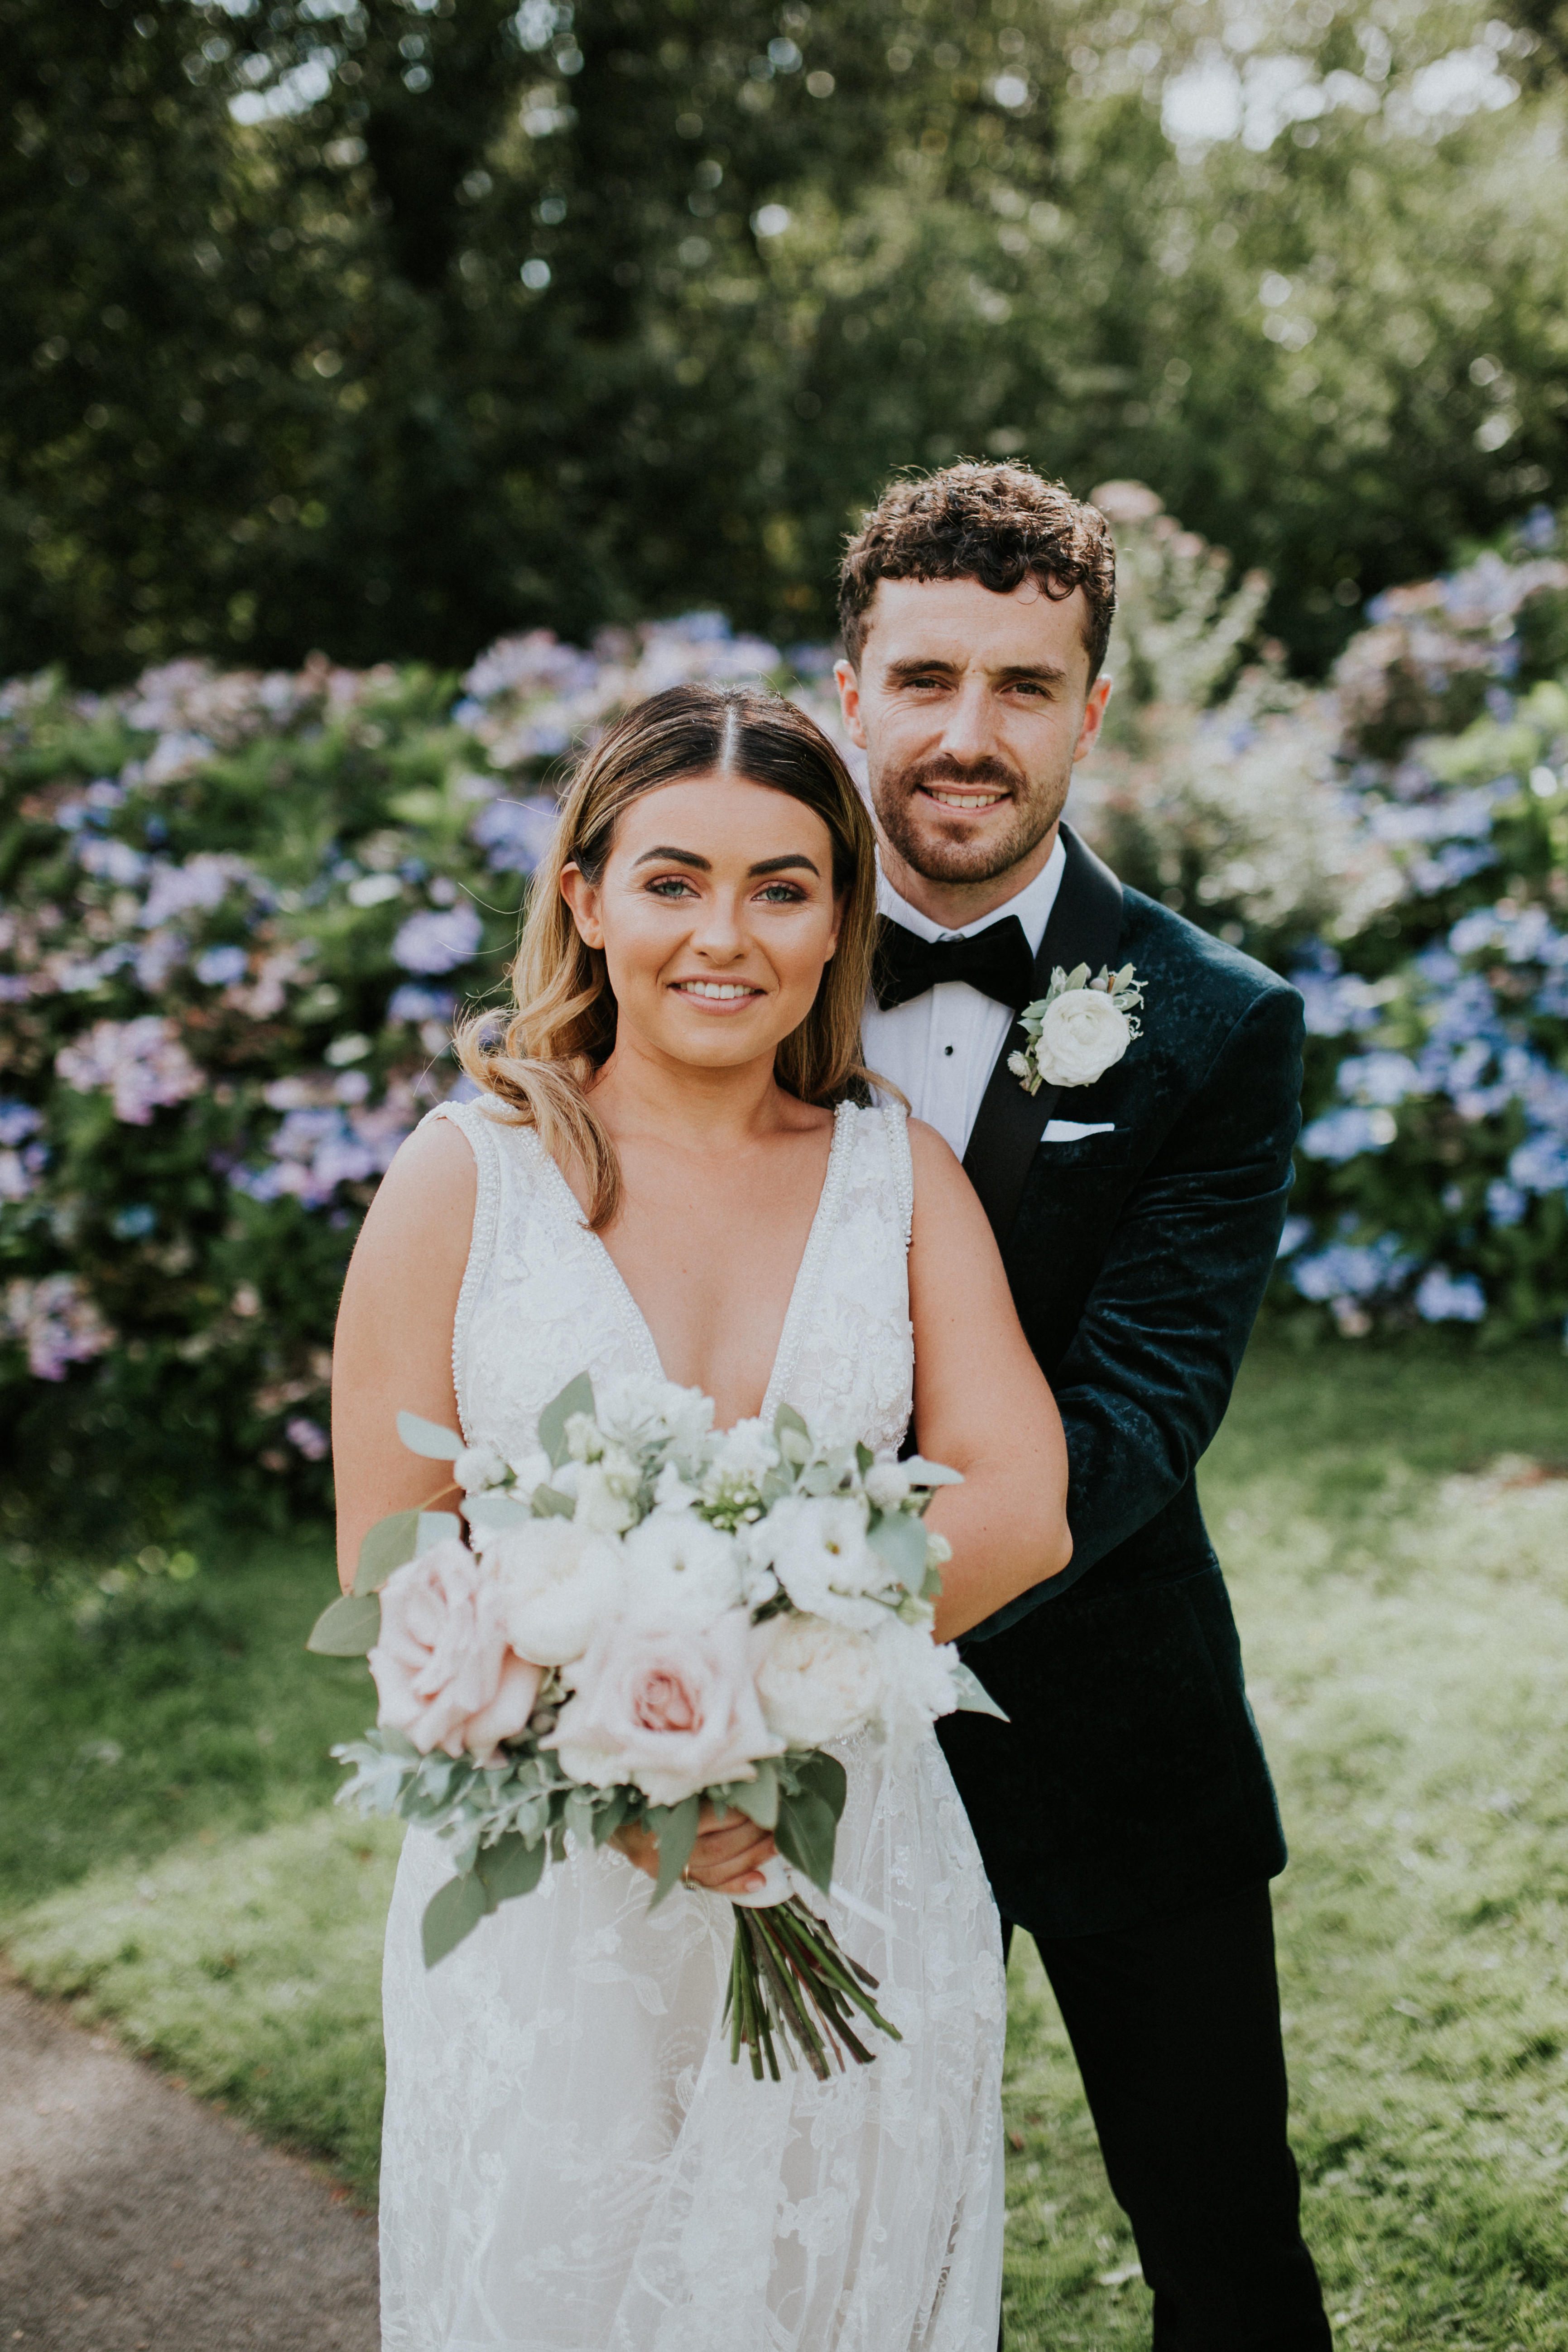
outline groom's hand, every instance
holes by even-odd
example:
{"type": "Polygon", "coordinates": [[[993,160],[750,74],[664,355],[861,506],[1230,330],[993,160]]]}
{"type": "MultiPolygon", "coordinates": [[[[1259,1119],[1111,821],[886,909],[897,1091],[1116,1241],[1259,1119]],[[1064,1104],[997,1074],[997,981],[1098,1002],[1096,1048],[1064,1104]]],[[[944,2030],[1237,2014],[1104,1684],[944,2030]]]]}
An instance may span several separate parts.
{"type": "MultiPolygon", "coordinates": [[[[773,1836],[739,1811],[728,1811],[721,1826],[712,1805],[705,1801],[700,1809],[700,1828],[684,1875],[697,1885],[729,1895],[757,1891],[763,1884],[762,1869],[775,1851],[773,1836]]],[[[611,1840],[635,1866],[657,1879],[658,1868],[658,1837],[640,1824],[626,1824],[611,1840]]]]}

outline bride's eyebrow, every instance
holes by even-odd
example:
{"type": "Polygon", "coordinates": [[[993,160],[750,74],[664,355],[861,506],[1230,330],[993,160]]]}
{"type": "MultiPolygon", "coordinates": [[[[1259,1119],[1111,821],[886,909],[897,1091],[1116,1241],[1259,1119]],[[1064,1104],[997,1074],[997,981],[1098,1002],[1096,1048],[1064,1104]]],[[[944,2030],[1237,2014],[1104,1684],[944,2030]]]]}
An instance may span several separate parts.
{"type": "MultiPolygon", "coordinates": [[[[664,845],[651,848],[634,860],[634,871],[649,862],[674,862],[705,873],[712,870],[711,862],[700,855],[673,846],[664,845]]],[[[748,867],[748,878],[759,877],[792,869],[804,869],[820,878],[820,870],[814,861],[803,853],[794,853],[758,862],[748,867]]]]}

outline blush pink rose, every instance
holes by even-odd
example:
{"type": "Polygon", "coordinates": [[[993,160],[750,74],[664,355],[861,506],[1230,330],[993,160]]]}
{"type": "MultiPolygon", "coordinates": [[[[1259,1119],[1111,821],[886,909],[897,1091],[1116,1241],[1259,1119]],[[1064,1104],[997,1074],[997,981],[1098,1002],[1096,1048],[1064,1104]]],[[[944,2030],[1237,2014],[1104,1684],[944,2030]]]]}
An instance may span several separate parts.
{"type": "Polygon", "coordinates": [[[784,1742],[769,1732],[757,1695],[754,1678],[763,1650],[742,1607],[723,1612],[707,1627],[660,1628],[622,1620],[603,1627],[582,1660],[566,1671],[574,1689],[547,1745],[558,1749],[563,1769],[575,1779],[598,1786],[632,1782],[658,1805],[673,1805],[713,1784],[753,1778],[756,1759],[782,1752],[784,1742]]]}
{"type": "Polygon", "coordinates": [[[480,1764],[491,1760],[499,1742],[524,1730],[542,1681],[542,1667],[519,1656],[510,1646],[497,1587],[461,1541],[453,1537],[394,1572],[381,1591],[381,1634],[367,1658],[380,1698],[378,1724],[400,1730],[424,1754],[438,1748],[456,1759],[466,1750],[480,1764]]]}

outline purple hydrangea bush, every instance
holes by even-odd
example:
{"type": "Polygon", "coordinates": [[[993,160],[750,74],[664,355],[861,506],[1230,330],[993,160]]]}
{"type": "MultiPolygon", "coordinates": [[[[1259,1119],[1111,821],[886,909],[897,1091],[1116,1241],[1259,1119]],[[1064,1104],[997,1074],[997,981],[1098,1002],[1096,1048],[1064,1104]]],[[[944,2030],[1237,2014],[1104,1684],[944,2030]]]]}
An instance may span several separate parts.
{"type": "Polygon", "coordinates": [[[1375,600],[1369,628],[1351,642],[1332,681],[1341,722],[1337,788],[1363,841],[1380,849],[1394,881],[1384,906],[1363,923],[1327,927],[1282,962],[1304,996],[1309,1036],[1307,1109],[1280,1289],[1325,1307],[1343,1333],[1360,1337],[1380,1320],[1478,1327],[1493,1339],[1563,1325],[1568,1311],[1568,566],[1553,519],[1536,515],[1507,553],[1488,552],[1450,576],[1375,600]]]}
{"type": "MultiPolygon", "coordinates": [[[[585,650],[536,630],[493,646],[457,685],[413,668],[346,671],[315,656],[297,674],[219,673],[195,660],[166,665],[117,695],[79,695],[51,676],[0,687],[0,1359],[14,1499],[43,1492],[97,1523],[108,1503],[173,1523],[188,1494],[218,1487],[246,1503],[326,1495],[331,1330],[342,1272],[363,1212],[403,1137],[462,1080],[449,1048],[454,1016],[501,991],[529,877],[550,838],[564,761],[632,701],[679,678],[773,679],[840,736],[826,648],[778,649],[700,614],[603,634],[585,650]]],[[[1122,669],[1122,717],[1079,789],[1079,821],[1131,879],[1289,972],[1305,999],[1309,1041],[1306,1118],[1275,1297],[1356,1336],[1381,1322],[1436,1322],[1495,1337],[1563,1322],[1568,1297],[1568,572],[1551,517],[1449,576],[1382,598],[1325,688],[1293,686],[1268,648],[1247,650],[1257,583],[1223,593],[1222,564],[1143,497],[1117,516],[1129,588],[1110,664],[1122,669]]]]}
{"type": "Polygon", "coordinates": [[[331,1335],[342,1272],[363,1212],[401,1140],[433,1106],[466,1086],[449,1049],[455,1014],[501,992],[529,876],[552,835],[562,756],[647,692],[682,677],[790,678],[780,652],[702,614],[604,635],[584,652],[537,631],[492,647],[458,685],[414,670],[344,671],[317,657],[295,676],[219,673],[194,659],[158,668],[119,695],[79,695],[50,676],[0,687],[0,1381],[17,1509],[43,1492],[92,1517],[133,1494],[144,1517],[176,1521],[187,1493],[220,1486],[245,1498],[325,1496],[331,1335]]]}

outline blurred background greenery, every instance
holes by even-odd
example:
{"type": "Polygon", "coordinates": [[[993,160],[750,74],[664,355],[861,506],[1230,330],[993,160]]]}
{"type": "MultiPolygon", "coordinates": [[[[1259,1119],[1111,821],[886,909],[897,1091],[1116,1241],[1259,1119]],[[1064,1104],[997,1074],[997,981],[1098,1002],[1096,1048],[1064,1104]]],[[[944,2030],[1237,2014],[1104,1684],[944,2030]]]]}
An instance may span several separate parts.
{"type": "Polygon", "coordinates": [[[89,683],[181,653],[293,664],[315,646],[340,660],[465,661],[503,629],[543,621],[566,637],[706,603],[782,643],[827,635],[835,551],[850,520],[892,467],[1020,452],[1082,492],[1113,476],[1148,480],[1188,526],[1274,575],[1267,618],[1300,670],[1321,671],[1373,591],[1428,573],[1560,483],[1568,406],[1568,160],[1563,137],[1568,13],[1550,0],[0,0],[7,81],[0,258],[0,676],[61,659],[89,683]]]}

